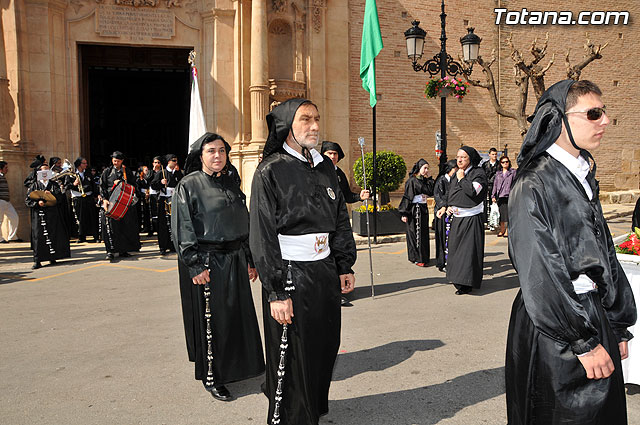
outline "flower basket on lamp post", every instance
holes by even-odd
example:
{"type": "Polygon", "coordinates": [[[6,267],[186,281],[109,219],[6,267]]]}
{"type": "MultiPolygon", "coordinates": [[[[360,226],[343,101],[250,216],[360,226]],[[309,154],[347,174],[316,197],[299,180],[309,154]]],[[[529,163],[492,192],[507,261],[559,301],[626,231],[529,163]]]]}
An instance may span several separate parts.
{"type": "Polygon", "coordinates": [[[469,83],[449,76],[446,76],[442,78],[433,78],[427,82],[424,91],[425,97],[430,98],[453,96],[454,97],[461,101],[464,96],[468,93],[468,89],[469,83]]]}

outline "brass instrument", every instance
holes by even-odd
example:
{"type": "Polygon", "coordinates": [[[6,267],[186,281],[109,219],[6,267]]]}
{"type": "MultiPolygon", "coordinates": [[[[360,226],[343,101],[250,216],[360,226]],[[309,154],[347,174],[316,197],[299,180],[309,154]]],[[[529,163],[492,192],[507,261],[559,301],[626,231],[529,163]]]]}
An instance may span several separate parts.
{"type": "Polygon", "coordinates": [[[49,180],[56,181],[64,177],[69,176],[75,176],[79,183],[78,187],[82,197],[86,197],[82,183],[82,181],[79,174],[72,163],[68,159],[64,159],[62,167],[62,171],[58,173],[49,180]]]}

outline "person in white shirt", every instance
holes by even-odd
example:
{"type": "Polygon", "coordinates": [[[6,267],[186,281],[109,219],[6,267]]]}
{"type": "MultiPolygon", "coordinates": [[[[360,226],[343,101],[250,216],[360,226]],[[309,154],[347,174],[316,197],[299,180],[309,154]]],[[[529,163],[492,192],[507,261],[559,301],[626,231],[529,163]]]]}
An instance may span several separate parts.
{"type": "Polygon", "coordinates": [[[627,341],[633,337],[626,329],[636,322],[636,308],[630,285],[616,257],[614,246],[599,203],[595,163],[589,151],[598,147],[609,122],[599,88],[590,81],[565,80],[552,85],[540,98],[518,158],[518,172],[509,198],[509,255],[518,274],[521,288],[513,304],[508,334],[505,371],[508,423],[512,425],[563,424],[620,425],[627,424],[626,403],[621,361],[628,356],[627,341]]]}
{"type": "Polygon", "coordinates": [[[0,242],[7,242],[13,240],[17,240],[17,233],[19,222],[19,217],[10,201],[10,196],[8,183],[6,176],[9,167],[7,161],[0,161],[0,242]],[[3,221],[6,216],[8,231],[7,238],[5,239],[2,231],[3,221]]]}

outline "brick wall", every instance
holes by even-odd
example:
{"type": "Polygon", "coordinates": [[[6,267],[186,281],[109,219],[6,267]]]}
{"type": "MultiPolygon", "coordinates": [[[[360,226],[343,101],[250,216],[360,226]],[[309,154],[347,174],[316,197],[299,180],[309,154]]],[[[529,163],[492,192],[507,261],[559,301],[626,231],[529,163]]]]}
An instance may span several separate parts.
{"type": "MultiPolygon", "coordinates": [[[[528,51],[535,36],[542,40],[548,31],[550,37],[547,57],[541,62],[546,65],[555,53],[555,63],[547,73],[546,86],[566,77],[565,53],[571,47],[571,64],[582,61],[586,31],[595,44],[610,43],[602,52],[604,58],[594,61],[583,70],[582,79],[592,80],[601,87],[612,122],[599,149],[593,153],[598,165],[598,176],[603,191],[639,189],[640,144],[635,138],[635,116],[640,111],[639,86],[633,73],[640,61],[639,32],[633,17],[640,17],[640,3],[632,2],[625,5],[611,0],[581,1],[579,6],[568,10],[609,11],[629,10],[631,17],[629,25],[587,26],[521,26],[495,25],[495,8],[560,11],[567,10],[566,2],[546,0],[533,1],[515,0],[477,0],[470,9],[468,1],[450,0],[446,2],[447,24],[447,51],[456,61],[461,54],[460,37],[466,34],[465,23],[476,28],[475,33],[483,38],[480,53],[487,62],[494,48],[499,59],[492,66],[502,106],[512,110],[519,94],[513,81],[513,61],[504,40],[512,31],[514,44],[528,60],[531,56],[528,51]]],[[[403,32],[410,27],[413,19],[421,20],[421,27],[427,31],[422,62],[440,51],[440,2],[436,0],[377,0],[384,48],[376,60],[377,89],[380,96],[377,109],[377,150],[390,149],[403,156],[409,168],[421,156],[435,166],[435,133],[440,127],[440,100],[423,98],[424,85],[429,78],[428,74],[414,72],[407,57],[403,32]]],[[[469,95],[460,103],[450,96],[447,100],[447,133],[449,158],[455,157],[456,148],[465,143],[485,152],[493,145],[500,150],[507,144],[510,158],[515,159],[522,140],[514,120],[497,116],[485,89],[472,87],[469,95]]],[[[350,135],[352,159],[359,156],[358,137],[365,136],[370,151],[372,136],[372,114],[368,104],[368,93],[362,89],[359,77],[360,47],[365,0],[349,0],[350,14],[350,135]]],[[[535,96],[530,86],[527,112],[531,114],[535,105],[535,96]]],[[[472,78],[485,80],[481,68],[475,66],[472,78]]],[[[342,164],[346,172],[351,173],[346,164],[342,164]]]]}

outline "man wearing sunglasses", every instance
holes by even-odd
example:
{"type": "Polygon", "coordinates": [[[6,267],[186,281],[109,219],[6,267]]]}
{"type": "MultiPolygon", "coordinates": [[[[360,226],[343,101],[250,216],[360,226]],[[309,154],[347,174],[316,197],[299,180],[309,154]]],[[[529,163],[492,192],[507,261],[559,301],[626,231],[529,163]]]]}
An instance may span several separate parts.
{"type": "Polygon", "coordinates": [[[625,392],[621,361],[628,356],[627,341],[633,337],[626,329],[636,322],[636,308],[630,285],[616,257],[613,243],[600,204],[595,162],[589,151],[598,148],[609,122],[599,88],[590,81],[565,80],[552,85],[540,98],[518,158],[519,169],[509,198],[509,255],[519,276],[521,289],[513,304],[508,336],[505,374],[508,421],[509,425],[558,424],[627,425],[625,392]]]}

